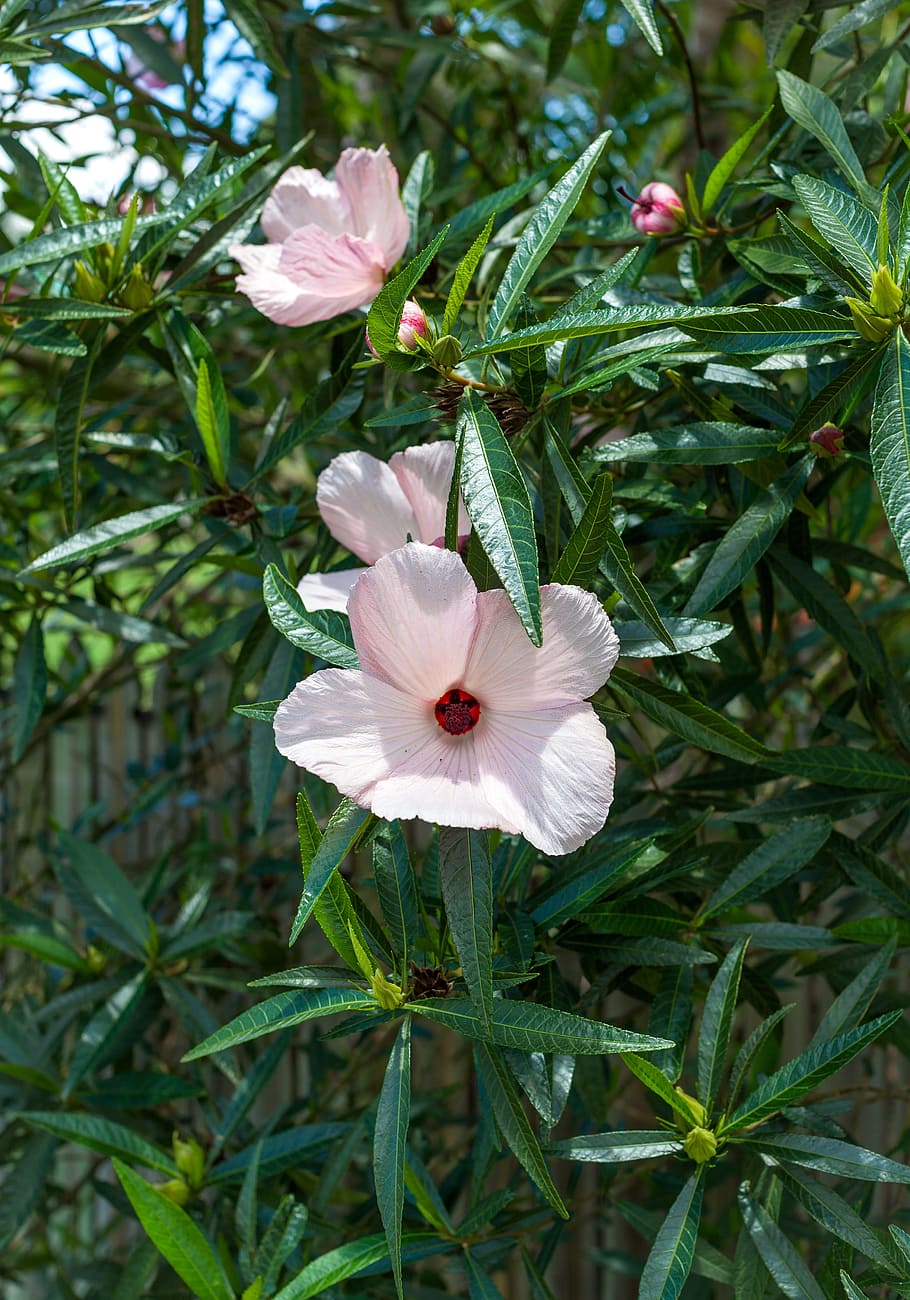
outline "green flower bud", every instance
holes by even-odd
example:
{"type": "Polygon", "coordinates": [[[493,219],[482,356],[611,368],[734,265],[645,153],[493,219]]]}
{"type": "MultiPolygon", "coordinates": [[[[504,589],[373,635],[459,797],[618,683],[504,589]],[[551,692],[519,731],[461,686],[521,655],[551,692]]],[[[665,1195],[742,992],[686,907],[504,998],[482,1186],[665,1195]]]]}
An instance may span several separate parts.
{"type": "Polygon", "coordinates": [[[189,1183],[194,1188],[200,1186],[204,1179],[205,1165],[204,1153],[200,1145],[192,1137],[187,1141],[182,1140],[176,1131],[172,1138],[172,1145],[175,1163],[179,1171],[185,1176],[189,1183]]]}
{"type": "Polygon", "coordinates": [[[391,982],[382,974],[381,970],[377,966],[370,982],[373,993],[378,1003],[383,1010],[391,1011],[396,1009],[403,1003],[403,995],[399,986],[391,982]]]}
{"type": "Polygon", "coordinates": [[[845,301],[850,309],[853,320],[854,326],[861,337],[873,342],[878,342],[887,337],[896,328],[896,322],[873,312],[871,306],[853,297],[846,297],[845,301]]]}
{"type": "Polygon", "coordinates": [[[143,310],[151,303],[154,297],[154,291],[144,276],[141,265],[137,263],[132,268],[124,286],[120,293],[120,302],[125,306],[136,312],[143,310]]]}
{"type": "Polygon", "coordinates": [[[184,1206],[190,1199],[190,1189],[185,1182],[179,1179],[173,1179],[161,1184],[156,1185],[156,1189],[159,1193],[179,1206],[184,1206]]]}
{"type": "Polygon", "coordinates": [[[83,301],[100,303],[107,297],[107,288],[103,281],[89,269],[83,261],[77,260],[75,264],[75,286],[77,298],[83,301]]]}
{"type": "MultiPolygon", "coordinates": [[[[698,1100],[685,1092],[678,1086],[674,1089],[680,1097],[687,1103],[688,1107],[695,1117],[696,1125],[703,1125],[707,1117],[706,1109],[698,1100]]],[[[683,1115],[677,1113],[677,1124],[684,1132],[693,1127],[683,1115]]]]}
{"type": "Polygon", "coordinates": [[[883,317],[898,317],[903,304],[903,293],[893,278],[887,266],[879,265],[872,278],[872,288],[870,296],[870,305],[876,314],[883,317]]]}
{"type": "Polygon", "coordinates": [[[697,1164],[704,1164],[715,1156],[717,1149],[717,1140],[715,1135],[712,1131],[702,1127],[693,1127],[684,1138],[683,1146],[686,1154],[697,1164]]]}
{"type": "Polygon", "coordinates": [[[96,974],[100,973],[105,969],[107,962],[107,957],[103,952],[92,944],[88,944],[85,955],[86,959],[92,973],[96,974]]]}
{"type": "Polygon", "coordinates": [[[432,358],[435,363],[444,368],[449,369],[460,363],[462,356],[462,349],[458,339],[451,335],[444,335],[435,342],[432,351],[432,358]]]}
{"type": "Polygon", "coordinates": [[[114,267],[115,249],[111,243],[105,242],[95,249],[95,263],[100,275],[109,281],[114,278],[114,267]]]}

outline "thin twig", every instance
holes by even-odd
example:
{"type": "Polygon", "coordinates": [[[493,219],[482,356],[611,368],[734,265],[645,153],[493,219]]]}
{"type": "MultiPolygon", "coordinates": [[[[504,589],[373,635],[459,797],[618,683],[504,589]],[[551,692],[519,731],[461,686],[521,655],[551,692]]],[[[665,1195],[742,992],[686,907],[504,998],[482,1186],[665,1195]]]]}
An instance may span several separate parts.
{"type": "Polygon", "coordinates": [[[687,71],[690,88],[696,141],[700,151],[705,148],[700,101],[696,71],[692,62],[681,27],[675,15],[662,0],[657,0],[657,6],[669,23],[671,30],[683,56],[687,71]]]}

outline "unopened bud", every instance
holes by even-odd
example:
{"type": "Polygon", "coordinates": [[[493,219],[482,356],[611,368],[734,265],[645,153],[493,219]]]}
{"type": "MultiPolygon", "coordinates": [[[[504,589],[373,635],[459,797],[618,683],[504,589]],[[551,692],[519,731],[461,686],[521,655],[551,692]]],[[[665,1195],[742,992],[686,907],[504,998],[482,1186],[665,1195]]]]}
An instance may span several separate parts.
{"type": "Polygon", "coordinates": [[[139,312],[149,306],[154,297],[154,291],[144,276],[141,264],[137,263],[132,268],[120,293],[120,300],[122,304],[135,312],[139,312]]]}
{"type": "Polygon", "coordinates": [[[86,951],[86,960],[92,973],[97,974],[101,972],[105,969],[107,962],[106,955],[99,949],[92,944],[88,944],[86,951]]]}
{"type": "Polygon", "coordinates": [[[893,278],[888,267],[880,264],[872,278],[872,289],[870,295],[870,305],[875,313],[884,317],[897,317],[903,305],[903,295],[900,288],[893,278]]]}
{"type": "Polygon", "coordinates": [[[403,995],[400,987],[387,979],[377,966],[370,981],[372,990],[377,1002],[383,1010],[390,1011],[395,1010],[403,1003],[403,995]]]}
{"type": "Polygon", "coordinates": [[[831,458],[840,455],[843,449],[844,432],[833,424],[827,423],[809,435],[808,441],[813,452],[817,455],[824,458],[831,458]]]}
{"type": "Polygon", "coordinates": [[[697,1164],[704,1164],[715,1156],[717,1149],[717,1138],[712,1131],[702,1127],[693,1127],[684,1138],[683,1145],[685,1153],[697,1164]]]}
{"type": "Polygon", "coordinates": [[[684,1116],[678,1113],[677,1122],[685,1130],[705,1123],[707,1116],[706,1108],[694,1097],[688,1094],[677,1086],[674,1090],[687,1105],[695,1120],[694,1126],[684,1116]]]}
{"type": "Polygon", "coordinates": [[[871,305],[852,297],[846,297],[846,301],[851,313],[855,329],[862,337],[872,342],[879,342],[892,333],[896,326],[896,321],[880,315],[872,310],[871,305]]]}
{"type": "Polygon", "coordinates": [[[200,1186],[204,1179],[205,1165],[204,1153],[200,1145],[192,1137],[187,1141],[183,1141],[175,1131],[172,1138],[172,1145],[175,1163],[179,1171],[184,1175],[191,1186],[196,1187],[200,1186]]]}
{"type": "Polygon", "coordinates": [[[115,255],[115,250],[112,244],[106,241],[95,249],[95,263],[100,275],[106,282],[112,278],[115,255]]]}
{"type": "MultiPolygon", "coordinates": [[[[397,333],[397,340],[400,347],[408,351],[414,351],[418,345],[417,338],[428,338],[429,329],[425,315],[419,305],[414,300],[407,300],[404,305],[397,333]]],[[[368,328],[366,334],[366,346],[375,358],[379,356],[371,342],[368,328]]]]}
{"type": "Polygon", "coordinates": [[[179,1179],[173,1179],[161,1184],[156,1185],[156,1189],[159,1193],[179,1206],[187,1205],[191,1194],[190,1189],[185,1182],[179,1179]]]}
{"type": "Polygon", "coordinates": [[[685,209],[680,197],[671,185],[661,182],[651,182],[645,186],[633,202],[630,215],[632,223],[636,230],[643,234],[659,236],[676,233],[684,229],[688,224],[685,209]]]}
{"type": "Polygon", "coordinates": [[[458,364],[462,358],[462,346],[456,337],[452,335],[444,335],[435,342],[432,351],[432,358],[435,363],[445,369],[450,369],[458,364]]]}
{"type": "Polygon", "coordinates": [[[75,286],[77,298],[83,301],[101,303],[107,296],[107,288],[104,282],[95,274],[91,271],[83,261],[77,260],[75,264],[75,286]]]}

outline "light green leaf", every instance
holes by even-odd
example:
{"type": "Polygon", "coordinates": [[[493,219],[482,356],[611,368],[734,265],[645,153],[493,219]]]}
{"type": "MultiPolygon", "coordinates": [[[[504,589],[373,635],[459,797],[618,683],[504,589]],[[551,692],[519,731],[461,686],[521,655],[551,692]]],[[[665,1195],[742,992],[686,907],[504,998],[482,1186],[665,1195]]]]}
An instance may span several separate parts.
{"type": "Polygon", "coordinates": [[[662,1100],[674,1114],[680,1117],[688,1127],[699,1126],[702,1118],[682,1093],[676,1089],[667,1077],[657,1066],[633,1053],[627,1053],[622,1056],[624,1064],[648,1089],[662,1100]]]}
{"type": "Polygon", "coordinates": [[[757,122],[746,131],[726,152],[712,170],[705,183],[701,201],[702,212],[706,214],[711,211],[723,188],[732,175],[737,165],[747,151],[753,140],[773,110],[770,106],[757,122]]]}
{"type": "Polygon", "coordinates": [[[410,1040],[411,1018],[405,1014],[388,1060],[377,1109],[373,1148],[373,1165],[377,1202],[385,1231],[398,1295],[403,1299],[401,1250],[402,1218],[404,1203],[406,1145],[410,1113],[410,1040]]]}
{"type": "Polygon", "coordinates": [[[225,419],[220,419],[213,398],[212,383],[209,372],[209,364],[204,358],[199,361],[197,376],[196,421],[206,455],[215,483],[223,487],[226,481],[225,474],[225,467],[229,446],[229,430],[225,419]]]}
{"type": "Polygon", "coordinates": [[[622,0],[623,6],[634,20],[653,51],[659,56],[663,55],[663,48],[651,0],[622,0]]]}
{"type": "Polygon", "coordinates": [[[688,616],[700,616],[709,612],[742,583],[771,544],[790,514],[811,472],[812,462],[805,456],[788,470],[767,491],[760,491],[744,512],[727,531],[714,550],[682,612],[688,616]]]}
{"type": "Polygon", "coordinates": [[[369,310],[367,328],[371,343],[377,354],[384,360],[397,351],[397,336],[403,308],[412,290],[433,260],[447,236],[449,227],[447,226],[435,236],[431,243],[396,276],[383,286],[369,310]]]}
{"type": "Polygon", "coordinates": [[[888,521],[906,570],[910,575],[910,344],[901,329],[897,329],[885,354],[875,394],[872,416],[870,447],[873,471],[888,521]]]}
{"type": "Polygon", "coordinates": [[[860,197],[865,200],[874,192],[866,181],[862,165],[850,140],[836,105],[821,89],[784,70],[777,70],[777,76],[782,104],[789,116],[821,143],[860,197]]]}
{"type": "Polygon", "coordinates": [[[238,1015],[184,1055],[183,1061],[188,1062],[257,1038],[268,1033],[273,1033],[321,1016],[338,1014],[345,1011],[376,1011],[377,1005],[373,998],[359,989],[351,987],[346,989],[332,988],[280,993],[238,1015]]]}
{"type": "Polygon", "coordinates": [[[65,1142],[73,1142],[99,1154],[119,1157],[164,1173],[171,1177],[178,1177],[178,1171],[170,1155],[119,1123],[86,1114],[26,1111],[20,1113],[19,1118],[65,1142]]]}
{"type": "Polygon", "coordinates": [[[699,1033],[697,1052],[697,1091],[699,1099],[705,1107],[709,1118],[717,1097],[723,1075],[733,1018],[735,1012],[743,962],[748,940],[739,941],[726,956],[711,984],[706,996],[699,1033]]]}
{"type": "Polygon", "coordinates": [[[827,841],[831,832],[831,825],[825,818],[817,817],[793,822],[786,829],[771,837],[745,857],[726,877],[701,911],[702,922],[725,911],[762,897],[810,862],[827,841]]]}
{"type": "Polygon", "coordinates": [[[455,327],[463,302],[477,266],[490,239],[496,214],[491,214],[483,229],[474,241],[456,268],[444,309],[442,328],[442,336],[450,335],[455,327]]]}
{"type": "Polygon", "coordinates": [[[199,1300],[233,1300],[234,1293],[225,1276],[218,1256],[200,1229],[187,1212],[118,1160],[114,1160],[114,1166],[123,1188],[147,1234],[174,1270],[199,1300]]]}
{"type": "Polygon", "coordinates": [[[701,1165],[686,1182],[675,1200],[657,1234],[642,1273],[639,1294],[640,1300],[677,1300],[691,1269],[695,1250],[703,1196],[705,1167],[701,1165]]]}
{"type": "Polygon", "coordinates": [[[473,1041],[486,1042],[524,1052],[554,1052],[575,1055],[597,1055],[616,1052],[653,1051],[673,1046],[668,1040],[643,1035],[539,1004],[494,997],[489,1032],[479,1010],[469,998],[450,997],[443,999],[421,999],[409,1004],[409,1009],[449,1028],[473,1041]]]}
{"type": "Polygon", "coordinates": [[[493,877],[487,832],[439,827],[439,872],[448,923],[461,963],[463,973],[473,1004],[480,1012],[485,1038],[492,1034],[493,990],[493,877]]]}
{"type": "Polygon", "coordinates": [[[348,799],[343,799],[329,821],[322,839],[306,873],[304,888],[289,940],[289,945],[294,943],[329,883],[332,874],[365,835],[375,820],[372,813],[358,806],[348,799]]]}
{"type": "MultiPolygon", "coordinates": [[[[388,1258],[388,1245],[384,1234],[375,1234],[336,1248],[313,1260],[289,1283],[275,1295],[274,1300],[311,1300],[328,1292],[337,1284],[388,1258]]],[[[411,1232],[402,1235],[402,1252],[405,1259],[410,1248],[420,1255],[435,1253],[431,1248],[435,1242],[440,1252],[452,1248],[452,1244],[442,1242],[435,1234],[411,1232]]]]}
{"type": "Polygon", "coordinates": [[[472,388],[466,388],[460,403],[456,434],[461,454],[461,490],[469,517],[485,553],[500,579],[533,644],[540,646],[542,638],[538,561],[533,515],[526,485],[511,450],[495,416],[472,388]]]}
{"type": "Polygon", "coordinates": [[[162,528],[186,515],[198,512],[212,498],[201,498],[146,508],[110,519],[73,535],[50,549],[29,564],[22,572],[26,573],[54,568],[66,564],[79,564],[94,555],[108,551],[131,540],[162,528]]]}
{"type": "Polygon", "coordinates": [[[274,564],[268,564],[263,577],[263,597],[270,620],[277,631],[293,645],[332,665],[342,668],[355,669],[360,667],[346,618],[334,611],[321,610],[307,611],[296,589],[274,564]]]}
{"type": "Polygon", "coordinates": [[[896,1011],[879,1017],[860,1028],[843,1033],[823,1044],[802,1053],[763,1081],[723,1123],[722,1132],[726,1134],[755,1125],[805,1095],[851,1060],[900,1019],[902,1012],[896,1011]]]}
{"type": "Polygon", "coordinates": [[[523,292],[574,210],[611,134],[610,131],[602,133],[573,165],[540,203],[525,228],[521,238],[507,266],[488,315],[487,338],[494,341],[502,334],[523,292]]]}

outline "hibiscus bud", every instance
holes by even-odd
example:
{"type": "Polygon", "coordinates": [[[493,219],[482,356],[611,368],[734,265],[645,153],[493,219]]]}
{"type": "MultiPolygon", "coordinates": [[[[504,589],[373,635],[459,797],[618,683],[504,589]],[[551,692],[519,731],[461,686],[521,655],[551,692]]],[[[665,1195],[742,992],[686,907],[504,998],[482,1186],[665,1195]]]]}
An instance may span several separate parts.
{"type": "Polygon", "coordinates": [[[86,960],[90,969],[93,974],[97,974],[103,971],[107,964],[107,959],[105,954],[99,949],[92,944],[88,944],[85,955],[86,960]]]}
{"type": "Polygon", "coordinates": [[[176,1131],[172,1138],[172,1145],[175,1163],[178,1169],[186,1178],[192,1187],[198,1187],[204,1179],[205,1165],[204,1153],[200,1145],[192,1137],[187,1141],[183,1141],[176,1131]]]}
{"type": "MultiPolygon", "coordinates": [[[[407,300],[404,305],[397,335],[398,345],[408,351],[415,351],[418,345],[417,338],[427,338],[429,331],[426,318],[420,306],[414,300],[407,300]]],[[[368,328],[366,334],[366,344],[368,349],[374,357],[379,357],[370,340],[368,328]]]]}
{"type": "Polygon", "coordinates": [[[83,301],[100,303],[107,297],[107,289],[103,281],[89,269],[82,260],[76,260],[75,265],[75,286],[77,298],[83,301]]]}
{"type": "Polygon", "coordinates": [[[825,458],[837,457],[842,452],[844,435],[843,431],[833,424],[827,423],[810,434],[808,440],[811,448],[816,455],[825,458]]]}
{"type": "Polygon", "coordinates": [[[704,1164],[715,1156],[717,1149],[717,1140],[714,1132],[702,1127],[693,1127],[685,1137],[683,1144],[686,1153],[696,1164],[704,1164]]]}
{"type": "Polygon", "coordinates": [[[403,1002],[403,996],[399,986],[391,982],[382,974],[381,970],[377,966],[370,981],[372,990],[377,1002],[383,1010],[392,1011],[397,1009],[403,1002]]]}
{"type": "Polygon", "coordinates": [[[675,1090],[680,1097],[688,1106],[695,1119],[695,1125],[690,1124],[683,1114],[677,1114],[677,1123],[684,1131],[704,1124],[708,1115],[703,1104],[677,1086],[675,1090]]]}
{"type": "Polygon", "coordinates": [[[132,268],[120,295],[120,300],[123,305],[136,312],[143,310],[151,303],[154,297],[154,291],[144,276],[141,265],[137,263],[132,268]]]}
{"type": "Polygon", "coordinates": [[[156,1185],[156,1189],[159,1193],[179,1206],[184,1206],[190,1198],[190,1189],[185,1182],[179,1179],[173,1179],[161,1184],[156,1185]]]}
{"type": "Polygon", "coordinates": [[[450,369],[458,364],[462,357],[462,349],[458,339],[454,336],[448,333],[437,340],[433,347],[432,358],[435,363],[445,369],[450,369]]]}
{"type": "Polygon", "coordinates": [[[848,295],[845,300],[850,310],[856,330],[865,339],[872,342],[879,342],[893,332],[896,322],[873,311],[871,305],[848,295]]]}
{"type": "Polygon", "coordinates": [[[668,184],[661,182],[651,182],[645,186],[633,202],[631,210],[631,221],[636,230],[643,234],[659,236],[676,233],[686,228],[687,219],[683,203],[676,191],[668,184]]]}
{"type": "Polygon", "coordinates": [[[884,317],[898,317],[903,304],[903,293],[893,278],[888,267],[880,264],[872,276],[872,288],[870,296],[870,305],[875,313],[884,317]]]}

